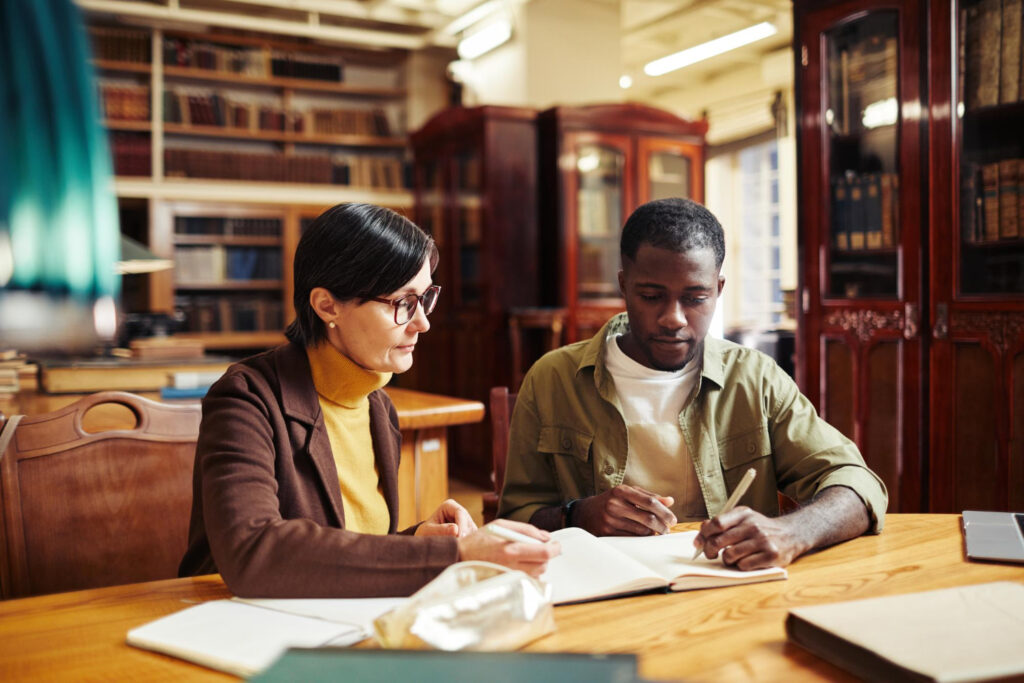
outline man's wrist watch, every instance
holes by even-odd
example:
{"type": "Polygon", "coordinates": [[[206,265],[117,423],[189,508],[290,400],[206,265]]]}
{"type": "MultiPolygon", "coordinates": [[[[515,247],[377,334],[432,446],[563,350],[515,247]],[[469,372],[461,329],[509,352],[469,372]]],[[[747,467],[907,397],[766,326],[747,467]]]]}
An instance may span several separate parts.
{"type": "Polygon", "coordinates": [[[562,525],[564,529],[574,525],[572,517],[575,505],[578,503],[578,499],[572,499],[561,505],[562,519],[562,525]]]}

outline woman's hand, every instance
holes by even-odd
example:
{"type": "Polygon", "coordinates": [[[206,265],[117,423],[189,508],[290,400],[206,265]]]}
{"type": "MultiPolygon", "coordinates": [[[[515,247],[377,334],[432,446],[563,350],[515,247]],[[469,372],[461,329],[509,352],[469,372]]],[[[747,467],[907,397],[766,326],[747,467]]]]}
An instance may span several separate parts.
{"type": "Polygon", "coordinates": [[[551,541],[548,533],[529,524],[507,520],[498,520],[491,523],[503,526],[531,537],[538,539],[541,543],[510,542],[482,530],[478,530],[458,540],[459,561],[475,560],[491,562],[522,571],[537,578],[545,571],[548,561],[560,554],[561,548],[557,542],[551,541]]]}
{"type": "Polygon", "coordinates": [[[477,531],[477,527],[468,511],[455,500],[447,499],[416,529],[415,536],[440,535],[461,538],[477,531]]]}

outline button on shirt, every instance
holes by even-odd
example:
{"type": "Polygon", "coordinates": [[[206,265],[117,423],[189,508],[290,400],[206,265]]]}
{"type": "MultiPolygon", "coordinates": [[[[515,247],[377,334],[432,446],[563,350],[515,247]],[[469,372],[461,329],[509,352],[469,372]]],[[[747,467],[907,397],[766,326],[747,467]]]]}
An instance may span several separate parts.
{"type": "MultiPolygon", "coordinates": [[[[671,495],[675,500],[670,509],[680,521],[704,519],[706,514],[695,469],[683,438],[680,414],[696,386],[699,373],[699,360],[691,362],[681,370],[673,372],[652,369],[630,358],[620,347],[621,336],[617,335],[605,341],[605,364],[613,380],[615,391],[622,405],[622,413],[627,429],[628,448],[623,484],[639,487],[660,495],[671,495]]],[[[611,475],[612,465],[607,465],[604,473],[611,475]]]]}
{"type": "MultiPolygon", "coordinates": [[[[778,515],[778,491],[804,504],[825,487],[843,485],[854,491],[866,505],[872,532],[881,530],[888,498],[883,483],[866,465],[855,444],[818,416],[812,404],[771,358],[755,350],[709,337],[703,341],[701,366],[694,395],[678,415],[684,443],[691,458],[707,515],[717,515],[747,468],[756,469],[756,480],[739,502],[767,515],[778,515]]],[[[579,342],[547,354],[531,368],[519,392],[512,420],[505,480],[498,515],[527,522],[540,508],[560,505],[569,500],[595,495],[623,482],[629,454],[629,439],[623,403],[605,360],[607,339],[628,332],[628,316],[621,314],[611,319],[593,339],[579,342]]],[[[681,491],[657,491],[677,498],[681,491]]]]}

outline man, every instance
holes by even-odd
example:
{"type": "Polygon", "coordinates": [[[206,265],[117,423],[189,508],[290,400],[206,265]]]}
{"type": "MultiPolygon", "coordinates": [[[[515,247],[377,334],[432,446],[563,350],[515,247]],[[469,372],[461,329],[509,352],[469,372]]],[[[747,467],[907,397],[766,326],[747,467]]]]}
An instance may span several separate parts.
{"type": "Polygon", "coordinates": [[[793,382],[767,355],[728,342],[705,337],[726,279],[720,273],[725,251],[722,226],[706,208],[686,199],[664,199],[642,205],[629,218],[621,235],[619,283],[627,313],[613,317],[594,338],[548,353],[530,369],[518,396],[511,426],[507,471],[498,515],[530,522],[547,530],[576,525],[598,535],[643,535],[667,532],[677,521],[704,520],[695,543],[710,559],[722,552],[723,561],[745,570],[787,565],[804,552],[882,529],[887,496],[883,483],[868,469],[854,444],[820,418],[793,382]],[[755,482],[732,511],[717,515],[747,469],[756,469],[755,482]],[[791,514],[778,516],[778,490],[803,505],[791,514]]]}

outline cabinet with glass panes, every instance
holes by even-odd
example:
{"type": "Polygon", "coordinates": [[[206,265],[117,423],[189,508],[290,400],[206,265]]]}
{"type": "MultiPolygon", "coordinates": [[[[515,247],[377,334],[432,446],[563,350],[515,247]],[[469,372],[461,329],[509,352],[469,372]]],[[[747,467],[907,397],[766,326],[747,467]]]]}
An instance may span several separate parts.
{"type": "Polygon", "coordinates": [[[891,511],[955,512],[966,508],[1011,509],[1024,507],[1024,257],[1020,226],[1020,159],[1024,158],[1024,105],[1021,101],[1021,0],[973,0],[925,3],[918,0],[795,3],[798,110],[801,263],[798,379],[822,414],[855,442],[889,489],[891,511]]]}
{"type": "Polygon", "coordinates": [[[542,112],[538,119],[541,155],[541,226],[544,304],[567,309],[566,335],[570,341],[589,337],[612,315],[625,309],[618,289],[619,237],[624,222],[636,207],[651,200],[668,197],[684,197],[703,202],[706,121],[684,120],[669,112],[637,104],[618,104],[580,107],[556,107],[542,112]]]}

